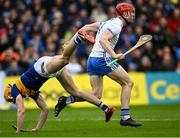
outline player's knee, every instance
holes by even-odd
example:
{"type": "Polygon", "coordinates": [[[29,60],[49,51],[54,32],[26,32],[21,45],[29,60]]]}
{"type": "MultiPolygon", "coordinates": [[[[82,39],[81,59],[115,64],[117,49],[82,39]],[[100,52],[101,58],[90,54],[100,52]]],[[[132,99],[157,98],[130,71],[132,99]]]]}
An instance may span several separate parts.
{"type": "Polygon", "coordinates": [[[122,81],[122,85],[121,83],[122,87],[126,86],[124,87],[128,87],[132,88],[134,84],[134,82],[130,79],[129,79],[125,81],[122,81]]]}
{"type": "Polygon", "coordinates": [[[102,95],[97,95],[99,94],[95,95],[98,99],[101,99],[102,97],[102,95]]]}
{"type": "Polygon", "coordinates": [[[69,58],[63,58],[63,64],[65,65],[69,64],[69,58]]]}
{"type": "Polygon", "coordinates": [[[19,116],[20,115],[24,115],[23,116],[25,115],[25,111],[23,110],[22,110],[18,111],[19,116]]]}
{"type": "Polygon", "coordinates": [[[101,91],[97,92],[93,92],[93,95],[97,97],[99,99],[103,98],[102,97],[101,91]]]}
{"type": "Polygon", "coordinates": [[[80,91],[76,90],[74,90],[73,96],[80,98],[82,98],[82,95],[80,91]]]}
{"type": "Polygon", "coordinates": [[[81,93],[77,92],[75,95],[75,97],[83,98],[81,93]]]}
{"type": "Polygon", "coordinates": [[[64,66],[68,64],[69,62],[69,58],[66,58],[66,57],[62,55],[62,56],[59,57],[59,59],[60,63],[64,65],[64,66]]]}
{"type": "Polygon", "coordinates": [[[133,80],[129,79],[127,82],[127,85],[132,88],[134,84],[133,80]]]}

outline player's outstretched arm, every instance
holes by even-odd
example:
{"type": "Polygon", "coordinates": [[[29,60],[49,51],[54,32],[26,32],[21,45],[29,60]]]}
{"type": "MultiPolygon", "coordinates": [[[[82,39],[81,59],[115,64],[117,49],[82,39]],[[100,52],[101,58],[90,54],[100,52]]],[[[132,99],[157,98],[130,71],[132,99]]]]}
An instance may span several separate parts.
{"type": "Polygon", "coordinates": [[[39,95],[38,99],[35,101],[38,106],[41,110],[40,116],[36,127],[31,130],[33,131],[37,131],[41,130],[44,125],[48,115],[48,107],[46,103],[42,97],[43,96],[39,95]]]}
{"type": "Polygon", "coordinates": [[[24,122],[25,112],[23,99],[21,95],[19,94],[16,98],[17,112],[17,128],[16,133],[19,133],[22,128],[24,122]]]}

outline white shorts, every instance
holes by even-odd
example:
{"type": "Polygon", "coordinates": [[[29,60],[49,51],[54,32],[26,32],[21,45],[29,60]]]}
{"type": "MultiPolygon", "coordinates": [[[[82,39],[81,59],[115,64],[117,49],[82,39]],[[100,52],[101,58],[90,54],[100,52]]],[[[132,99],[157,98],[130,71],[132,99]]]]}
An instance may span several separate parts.
{"type": "Polygon", "coordinates": [[[48,56],[44,56],[44,57],[39,58],[34,65],[34,69],[35,69],[37,73],[43,77],[48,78],[56,77],[59,76],[64,68],[64,67],[60,70],[55,73],[49,74],[51,73],[48,73],[46,66],[48,60],[52,58],[53,57],[48,56]]]}

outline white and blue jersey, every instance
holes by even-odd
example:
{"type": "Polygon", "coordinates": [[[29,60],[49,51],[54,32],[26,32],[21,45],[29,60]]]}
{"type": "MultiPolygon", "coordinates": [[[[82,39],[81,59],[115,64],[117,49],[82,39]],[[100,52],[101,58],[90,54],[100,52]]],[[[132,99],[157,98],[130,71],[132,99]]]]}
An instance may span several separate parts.
{"type": "Polygon", "coordinates": [[[117,17],[118,18],[113,18],[107,21],[103,22],[101,22],[99,29],[97,32],[96,36],[96,40],[89,57],[88,60],[87,64],[87,68],[88,74],[93,75],[95,75],[102,76],[107,74],[118,68],[120,66],[118,63],[114,63],[112,66],[112,68],[106,66],[107,64],[113,60],[114,60],[109,53],[108,53],[104,50],[99,42],[100,39],[104,31],[108,30],[113,34],[113,38],[109,40],[111,48],[114,49],[118,40],[119,36],[120,33],[123,26],[123,23],[121,19],[117,17]]]}

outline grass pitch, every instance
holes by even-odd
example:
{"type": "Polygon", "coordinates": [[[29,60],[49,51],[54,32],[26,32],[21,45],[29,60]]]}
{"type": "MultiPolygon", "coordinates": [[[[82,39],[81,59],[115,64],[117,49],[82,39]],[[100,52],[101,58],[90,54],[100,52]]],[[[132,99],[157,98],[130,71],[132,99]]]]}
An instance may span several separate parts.
{"type": "MultiPolygon", "coordinates": [[[[55,118],[53,115],[53,110],[50,110],[49,114],[48,119],[43,130],[35,133],[29,132],[24,133],[16,134],[13,128],[12,129],[12,124],[16,122],[16,110],[10,110],[4,111],[0,110],[0,136],[3,137],[180,137],[180,104],[176,105],[162,105],[140,106],[132,106],[130,111],[132,116],[137,120],[142,122],[143,126],[138,128],[128,127],[124,127],[119,125],[120,107],[116,107],[117,110],[113,117],[111,122],[105,123],[104,120],[104,113],[98,108],[72,108],[68,107],[63,110],[59,117],[55,118]]],[[[37,120],[39,116],[40,110],[26,110],[26,112],[24,128],[30,129],[36,126],[37,120]]]]}

